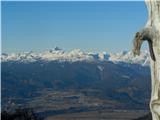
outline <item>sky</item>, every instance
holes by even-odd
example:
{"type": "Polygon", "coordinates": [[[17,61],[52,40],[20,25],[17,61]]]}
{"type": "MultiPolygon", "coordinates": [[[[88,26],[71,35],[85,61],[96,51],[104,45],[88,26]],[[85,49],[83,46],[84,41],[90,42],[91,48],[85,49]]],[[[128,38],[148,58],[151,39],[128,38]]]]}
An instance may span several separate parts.
{"type": "Polygon", "coordinates": [[[78,1],[66,2],[54,1],[46,2],[42,1],[36,2],[31,1],[25,2],[21,1],[13,2],[2,2],[2,41],[2,52],[9,53],[14,53],[30,51],[35,51],[37,52],[53,48],[57,46],[67,51],[72,49],[79,48],[84,51],[91,52],[99,52],[103,51],[112,52],[117,52],[125,50],[131,50],[134,34],[145,26],[147,19],[147,9],[143,1],[131,2],[110,2],[106,1],[100,2],[96,1],[92,2],[83,1],[79,2],[78,1]]]}

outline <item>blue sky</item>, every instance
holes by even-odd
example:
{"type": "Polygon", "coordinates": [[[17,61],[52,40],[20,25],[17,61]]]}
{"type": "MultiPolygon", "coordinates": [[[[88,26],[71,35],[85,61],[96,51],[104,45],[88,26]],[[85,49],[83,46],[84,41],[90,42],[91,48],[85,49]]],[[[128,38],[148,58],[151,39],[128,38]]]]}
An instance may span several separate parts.
{"type": "Polygon", "coordinates": [[[10,53],[14,52],[35,51],[41,51],[59,46],[61,48],[65,50],[70,50],[75,48],[79,48],[85,51],[94,51],[98,52],[102,51],[115,52],[126,50],[131,50],[132,46],[132,42],[135,32],[142,28],[145,24],[147,20],[147,10],[144,2],[109,2],[105,1],[101,2],[58,2],[54,1],[46,2],[31,2],[2,2],[2,52],[10,53]]]}

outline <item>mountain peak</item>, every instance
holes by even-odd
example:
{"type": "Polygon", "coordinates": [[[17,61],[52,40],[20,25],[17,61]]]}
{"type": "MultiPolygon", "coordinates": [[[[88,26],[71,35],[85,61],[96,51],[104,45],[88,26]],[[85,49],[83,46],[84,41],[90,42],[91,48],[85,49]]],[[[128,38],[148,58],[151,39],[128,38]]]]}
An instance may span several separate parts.
{"type": "Polygon", "coordinates": [[[54,49],[56,51],[63,50],[61,49],[60,48],[56,46],[54,49]]]}

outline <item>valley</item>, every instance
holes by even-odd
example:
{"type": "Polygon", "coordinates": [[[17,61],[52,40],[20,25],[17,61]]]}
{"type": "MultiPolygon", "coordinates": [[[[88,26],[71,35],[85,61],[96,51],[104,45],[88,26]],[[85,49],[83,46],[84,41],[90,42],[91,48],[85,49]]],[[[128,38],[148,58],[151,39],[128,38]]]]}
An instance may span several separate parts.
{"type": "MultiPolygon", "coordinates": [[[[7,60],[3,60],[1,64],[2,68],[2,110],[12,111],[13,110],[20,107],[23,108],[33,108],[35,112],[44,118],[47,118],[48,120],[52,119],[52,117],[56,120],[68,118],[69,119],[73,118],[74,120],[76,115],[77,116],[76,120],[81,118],[86,119],[98,119],[102,118],[110,120],[114,119],[118,120],[117,116],[121,115],[125,117],[119,117],[119,120],[125,119],[127,120],[141,116],[147,114],[149,109],[150,91],[151,90],[150,83],[150,71],[149,66],[142,64],[145,60],[141,59],[143,61],[137,63],[131,62],[103,60],[101,59],[96,59],[93,61],[83,60],[77,61],[76,57],[76,61],[48,60],[37,59],[36,61],[24,61],[24,59],[30,60],[27,55],[25,58],[24,56],[17,59],[11,60],[9,56],[7,60]]],[[[124,56],[129,54],[125,53],[124,56]]]]}

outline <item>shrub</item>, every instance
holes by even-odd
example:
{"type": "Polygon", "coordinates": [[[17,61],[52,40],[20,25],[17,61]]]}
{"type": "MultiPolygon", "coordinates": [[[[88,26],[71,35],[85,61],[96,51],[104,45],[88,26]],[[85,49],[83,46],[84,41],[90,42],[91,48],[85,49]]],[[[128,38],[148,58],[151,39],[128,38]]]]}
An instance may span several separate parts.
{"type": "Polygon", "coordinates": [[[22,108],[24,109],[18,108],[20,109],[17,109],[13,112],[12,113],[5,111],[1,112],[1,119],[4,120],[42,120],[42,118],[38,117],[39,116],[35,113],[34,113],[33,109],[27,108],[22,108]]]}

